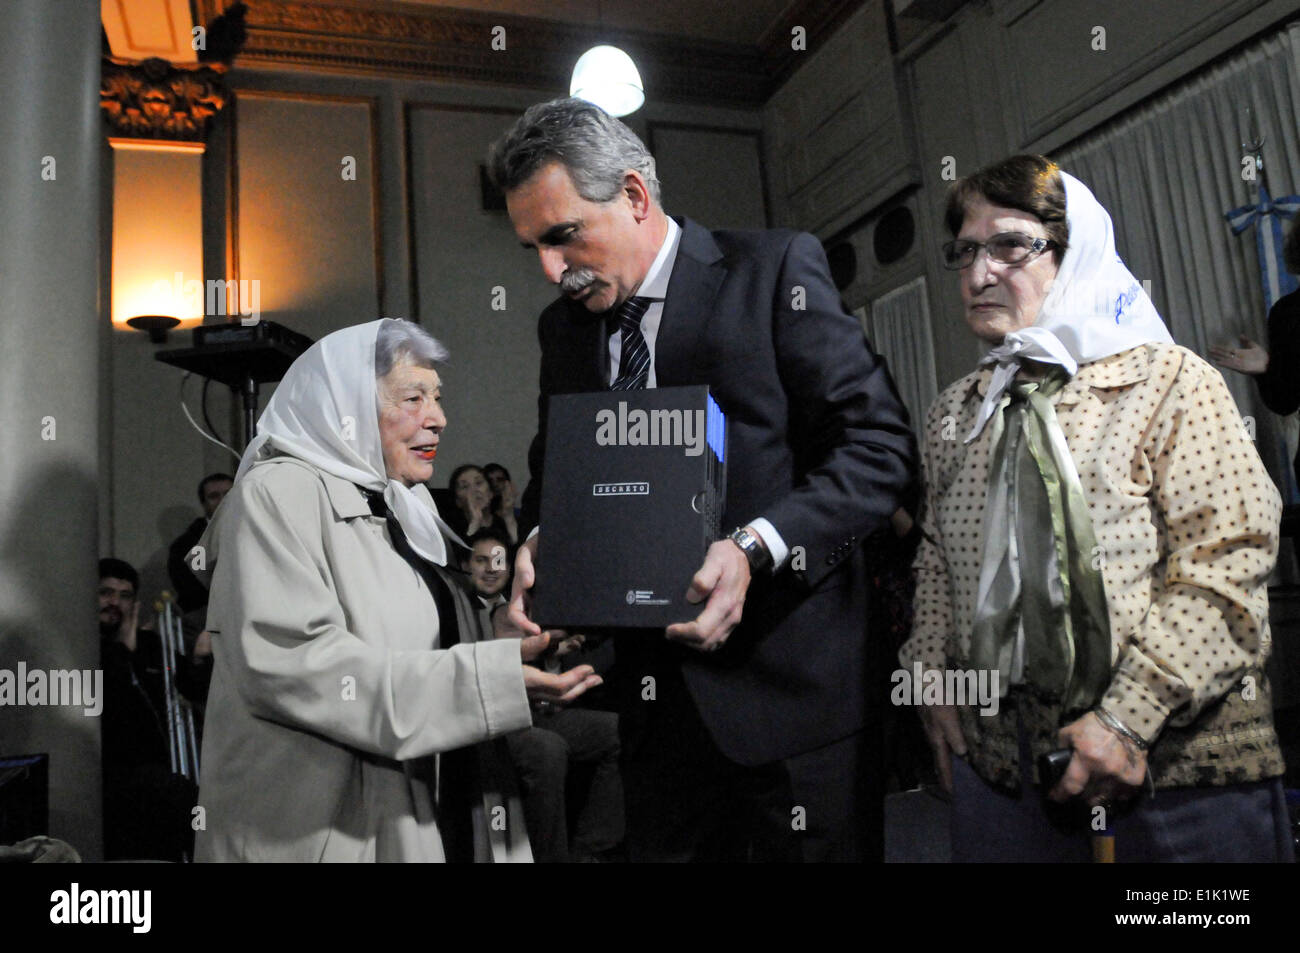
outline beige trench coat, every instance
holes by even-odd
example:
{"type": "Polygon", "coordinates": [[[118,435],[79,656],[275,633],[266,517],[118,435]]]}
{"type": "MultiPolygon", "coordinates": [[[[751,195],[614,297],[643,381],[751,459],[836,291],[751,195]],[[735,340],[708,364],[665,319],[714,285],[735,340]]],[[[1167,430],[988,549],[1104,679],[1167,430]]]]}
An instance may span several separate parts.
{"type": "MultiPolygon", "coordinates": [[[[215,659],[202,752],[199,801],[205,826],[196,836],[197,861],[440,861],[445,859],[432,804],[435,755],[531,725],[517,642],[465,642],[437,651],[438,617],[433,598],[413,568],[392,548],[383,519],[373,516],[359,488],[295,458],[280,457],[256,466],[234,485],[203,540],[213,577],[208,619],[215,659]]],[[[530,859],[521,823],[496,834],[495,859],[530,859]]],[[[501,801],[484,804],[487,818],[501,801]]],[[[483,833],[483,814],[474,826],[483,833]]]]}

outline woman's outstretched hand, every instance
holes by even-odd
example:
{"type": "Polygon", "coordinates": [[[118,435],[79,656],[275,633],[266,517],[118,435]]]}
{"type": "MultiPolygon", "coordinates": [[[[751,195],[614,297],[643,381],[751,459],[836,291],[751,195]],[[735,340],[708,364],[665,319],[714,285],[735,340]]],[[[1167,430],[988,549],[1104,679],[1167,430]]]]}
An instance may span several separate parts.
{"type": "Polygon", "coordinates": [[[1222,366],[1238,372],[1252,375],[1264,373],[1269,365],[1269,352],[1245,335],[1240,335],[1238,347],[1232,348],[1221,345],[1210,345],[1209,356],[1212,361],[1222,366]]]}
{"type": "Polygon", "coordinates": [[[570,637],[563,630],[549,630],[537,635],[527,635],[511,624],[510,615],[505,611],[493,612],[494,638],[519,638],[525,690],[530,700],[561,704],[570,703],[590,689],[602,684],[603,680],[590,665],[580,665],[561,673],[549,673],[529,664],[540,658],[553,643],[560,644],[570,637]]]}

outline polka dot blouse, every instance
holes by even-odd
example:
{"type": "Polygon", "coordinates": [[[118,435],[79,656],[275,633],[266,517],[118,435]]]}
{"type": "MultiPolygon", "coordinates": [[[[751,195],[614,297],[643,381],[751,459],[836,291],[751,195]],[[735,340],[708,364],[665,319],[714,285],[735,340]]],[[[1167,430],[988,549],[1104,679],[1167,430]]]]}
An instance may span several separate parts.
{"type": "MultiPolygon", "coordinates": [[[[1260,663],[1269,643],[1266,581],[1277,556],[1281,502],[1219,372],[1184,347],[1150,343],[1083,366],[1052,400],[1086,497],[1098,545],[1090,561],[1103,573],[1113,644],[1113,678],[1101,704],[1150,742],[1166,724],[1188,725],[1202,709],[1236,686],[1243,671],[1260,663]]],[[[966,667],[984,543],[983,519],[989,467],[991,425],[968,445],[963,442],[972,427],[993,371],[987,367],[961,379],[943,391],[926,416],[923,465],[926,484],[913,633],[899,654],[905,667],[919,660],[928,668],[966,667]]]]}

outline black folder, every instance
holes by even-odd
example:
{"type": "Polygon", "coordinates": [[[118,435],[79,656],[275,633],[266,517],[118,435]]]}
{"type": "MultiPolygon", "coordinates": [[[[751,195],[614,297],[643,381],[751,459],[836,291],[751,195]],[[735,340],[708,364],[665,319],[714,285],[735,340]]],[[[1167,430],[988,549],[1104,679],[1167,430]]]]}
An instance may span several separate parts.
{"type": "Polygon", "coordinates": [[[726,419],[706,386],[557,395],[550,398],[540,521],[538,582],[534,591],[533,618],[545,627],[641,627],[661,629],[666,625],[693,620],[704,607],[684,600],[692,577],[702,564],[708,547],[720,537],[726,478],[726,419]]]}

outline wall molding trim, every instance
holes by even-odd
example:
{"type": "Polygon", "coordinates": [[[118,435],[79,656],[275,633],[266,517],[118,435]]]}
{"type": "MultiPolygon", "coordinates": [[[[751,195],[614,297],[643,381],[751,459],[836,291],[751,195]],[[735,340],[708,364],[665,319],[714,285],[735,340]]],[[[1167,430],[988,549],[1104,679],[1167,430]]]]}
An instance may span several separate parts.
{"type": "MultiPolygon", "coordinates": [[[[403,5],[384,0],[262,0],[249,4],[246,20],[248,39],[239,56],[239,65],[429,79],[565,91],[576,56],[599,41],[619,44],[635,59],[654,100],[757,108],[867,0],[800,0],[766,31],[757,44],[719,42],[646,31],[599,28],[519,15],[403,5]],[[808,53],[791,49],[792,28],[806,26],[808,53]],[[505,49],[493,49],[493,28],[503,26],[505,49]]],[[[219,16],[227,0],[195,0],[200,22],[219,16]]]]}

